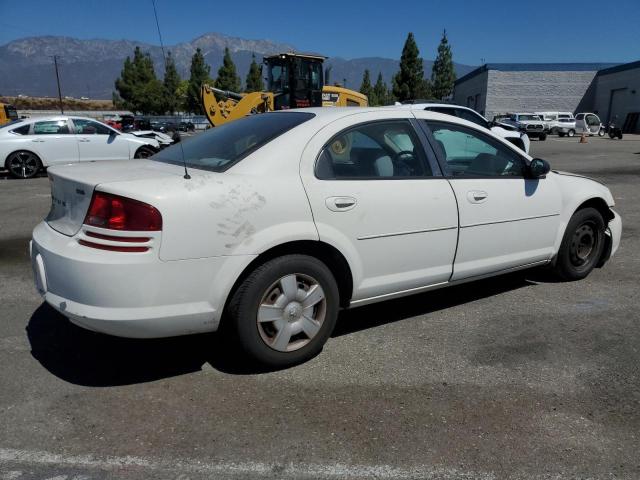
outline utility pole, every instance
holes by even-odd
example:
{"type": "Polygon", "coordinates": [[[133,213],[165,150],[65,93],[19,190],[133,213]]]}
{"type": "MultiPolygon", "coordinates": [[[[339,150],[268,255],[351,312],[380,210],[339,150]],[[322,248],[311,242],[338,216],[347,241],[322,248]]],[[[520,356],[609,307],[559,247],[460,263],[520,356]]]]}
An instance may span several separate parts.
{"type": "Polygon", "coordinates": [[[62,114],[64,114],[63,105],[62,100],[60,83],[58,70],[57,57],[55,54],[53,57],[54,61],[56,77],[57,81],[57,85],[59,101],[59,105],[61,113],[62,114]]]}

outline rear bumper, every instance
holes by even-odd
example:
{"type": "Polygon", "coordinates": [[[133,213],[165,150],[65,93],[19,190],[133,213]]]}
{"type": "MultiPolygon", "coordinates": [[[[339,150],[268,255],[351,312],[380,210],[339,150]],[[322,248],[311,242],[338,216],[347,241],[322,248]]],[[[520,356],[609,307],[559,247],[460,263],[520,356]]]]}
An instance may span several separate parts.
{"type": "Polygon", "coordinates": [[[90,330],[123,337],[144,338],[166,337],[217,330],[225,299],[236,277],[234,272],[250,262],[253,256],[215,257],[165,262],[159,259],[155,250],[143,253],[114,252],[98,250],[79,245],[76,238],[60,234],[43,222],[35,228],[30,248],[36,287],[47,303],[78,325],[90,330]]]}

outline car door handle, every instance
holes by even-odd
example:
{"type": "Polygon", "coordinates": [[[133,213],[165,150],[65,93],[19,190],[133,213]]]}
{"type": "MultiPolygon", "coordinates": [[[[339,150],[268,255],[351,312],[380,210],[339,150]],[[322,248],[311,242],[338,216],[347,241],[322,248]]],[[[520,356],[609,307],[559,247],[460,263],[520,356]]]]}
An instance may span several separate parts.
{"type": "Polygon", "coordinates": [[[472,190],[467,193],[467,198],[470,203],[476,203],[476,204],[485,202],[486,201],[488,197],[488,193],[484,191],[472,190]]]}
{"type": "Polygon", "coordinates": [[[84,142],[82,143],[90,142],[90,139],[84,138],[80,138],[79,137],[78,142],[84,142]]]}
{"type": "Polygon", "coordinates": [[[325,203],[328,209],[335,212],[346,211],[350,210],[356,206],[357,202],[356,198],[345,196],[339,197],[330,197],[326,199],[325,203]]]}
{"type": "Polygon", "coordinates": [[[42,139],[33,139],[32,142],[37,143],[42,143],[46,140],[42,139]]]}

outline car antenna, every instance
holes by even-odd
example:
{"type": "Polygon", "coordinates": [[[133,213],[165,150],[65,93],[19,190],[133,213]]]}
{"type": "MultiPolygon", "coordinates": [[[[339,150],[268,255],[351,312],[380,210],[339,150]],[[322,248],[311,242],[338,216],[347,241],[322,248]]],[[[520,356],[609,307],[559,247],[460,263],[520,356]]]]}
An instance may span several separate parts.
{"type": "Polygon", "coordinates": [[[185,179],[191,179],[191,177],[188,172],[187,167],[187,165],[184,153],[184,149],[182,143],[181,136],[179,132],[179,126],[178,128],[178,132],[176,132],[178,136],[177,140],[180,145],[182,159],[185,173],[183,177],[185,179]]]}
{"type": "MultiPolygon", "coordinates": [[[[152,0],[152,4],[154,12],[155,20],[158,32],[161,49],[166,72],[167,65],[163,42],[160,28],[157,13],[156,5],[154,0],[152,0]]],[[[191,179],[191,176],[188,174],[187,165],[184,153],[184,150],[181,139],[178,126],[178,131],[174,132],[178,134],[178,140],[177,140],[180,145],[182,160],[184,168],[185,173],[183,177],[185,179],[191,179]]]]}

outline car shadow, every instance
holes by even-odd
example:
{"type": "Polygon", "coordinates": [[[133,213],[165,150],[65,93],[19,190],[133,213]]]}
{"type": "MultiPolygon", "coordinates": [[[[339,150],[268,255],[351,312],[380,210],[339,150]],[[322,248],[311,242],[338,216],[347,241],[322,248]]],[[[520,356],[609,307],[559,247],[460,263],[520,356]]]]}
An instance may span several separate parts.
{"type": "Polygon", "coordinates": [[[472,302],[484,298],[490,297],[538,283],[531,278],[542,274],[532,271],[518,272],[440,289],[343,311],[340,316],[332,337],[337,337],[401,320],[417,316],[423,315],[472,302]]]}
{"type": "MultiPolygon", "coordinates": [[[[61,379],[74,384],[93,387],[104,387],[137,384],[197,372],[210,367],[227,374],[240,375],[264,373],[271,370],[252,363],[241,357],[223,335],[216,333],[185,336],[161,339],[130,339],[111,336],[89,331],[75,325],[47,304],[43,303],[34,312],[26,328],[32,355],[44,368],[61,379]]],[[[375,304],[341,312],[332,336],[336,337],[448,308],[496,295],[533,284],[526,274],[516,273],[375,304]]]]}

